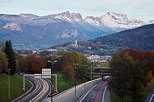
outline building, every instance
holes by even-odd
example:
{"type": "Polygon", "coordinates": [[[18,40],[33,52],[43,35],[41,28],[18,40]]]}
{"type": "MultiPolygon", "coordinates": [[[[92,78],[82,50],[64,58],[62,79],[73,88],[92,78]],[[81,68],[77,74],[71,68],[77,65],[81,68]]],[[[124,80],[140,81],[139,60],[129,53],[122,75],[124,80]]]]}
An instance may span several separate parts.
{"type": "Polygon", "coordinates": [[[97,66],[108,67],[109,65],[109,60],[111,60],[112,56],[104,56],[94,55],[90,55],[92,56],[87,56],[88,60],[94,65],[97,66]]]}

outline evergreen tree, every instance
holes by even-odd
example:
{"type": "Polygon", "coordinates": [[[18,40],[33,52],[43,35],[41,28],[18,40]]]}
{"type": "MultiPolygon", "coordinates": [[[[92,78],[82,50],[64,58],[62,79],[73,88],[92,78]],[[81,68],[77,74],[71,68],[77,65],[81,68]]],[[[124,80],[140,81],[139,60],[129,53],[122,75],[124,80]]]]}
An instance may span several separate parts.
{"type": "Polygon", "coordinates": [[[6,41],[5,46],[5,52],[7,56],[9,64],[8,63],[8,68],[11,69],[10,72],[11,75],[14,75],[16,71],[16,62],[13,49],[12,48],[12,44],[10,40],[8,41],[6,41]]]}

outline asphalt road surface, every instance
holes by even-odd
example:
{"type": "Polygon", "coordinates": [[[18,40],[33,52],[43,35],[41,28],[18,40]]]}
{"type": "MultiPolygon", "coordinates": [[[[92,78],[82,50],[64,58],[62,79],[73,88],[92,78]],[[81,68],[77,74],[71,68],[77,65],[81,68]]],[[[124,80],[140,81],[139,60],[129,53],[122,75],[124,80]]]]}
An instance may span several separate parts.
{"type": "Polygon", "coordinates": [[[53,97],[53,102],[76,102],[79,97],[83,95],[83,93],[86,93],[84,92],[88,90],[99,82],[100,82],[101,79],[96,79],[98,80],[93,80],[79,85],[77,86],[76,87],[76,98],[75,95],[75,87],[69,89],[53,97]]]}
{"type": "Polygon", "coordinates": [[[32,88],[27,92],[26,93],[15,100],[12,102],[41,102],[50,94],[51,90],[51,84],[48,80],[42,79],[38,79],[31,77],[26,77],[26,79],[30,81],[32,85],[32,88]]]}
{"type": "Polygon", "coordinates": [[[80,102],[110,102],[110,96],[108,88],[107,90],[108,84],[107,80],[106,82],[102,81],[96,85],[87,92],[79,101],[80,102]]]}

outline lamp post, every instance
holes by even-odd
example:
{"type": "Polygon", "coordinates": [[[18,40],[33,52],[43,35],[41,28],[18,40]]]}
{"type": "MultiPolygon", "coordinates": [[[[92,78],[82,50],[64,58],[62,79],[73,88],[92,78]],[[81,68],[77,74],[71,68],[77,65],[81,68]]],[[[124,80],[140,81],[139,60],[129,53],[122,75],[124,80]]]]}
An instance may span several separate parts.
{"type": "Polygon", "coordinates": [[[75,67],[75,100],[76,98],[76,66],[80,64],[73,64],[75,67]]]}
{"type": "MultiPolygon", "coordinates": [[[[51,63],[53,64],[57,62],[57,60],[53,61],[48,60],[48,61],[46,62],[51,63]]],[[[51,102],[53,102],[52,93],[53,88],[51,88],[51,102]]],[[[57,86],[56,88],[56,93],[57,91],[57,86]]],[[[56,83],[54,84],[57,84],[57,80],[56,83]]],[[[52,72],[52,70],[50,71],[52,72]]],[[[53,68],[53,65],[52,66],[53,68]]],[[[51,67],[51,69],[52,69],[52,68],[51,67]]],[[[53,73],[51,73],[51,74],[52,74],[53,73]]],[[[57,76],[56,75],[56,77],[57,77],[57,76]]],[[[51,87],[52,87],[52,86],[51,85],[51,87]]]]}
{"type": "Polygon", "coordinates": [[[12,69],[9,69],[8,72],[8,98],[10,101],[10,70],[12,69]]]}
{"type": "MultiPolygon", "coordinates": [[[[93,62],[92,65],[95,66],[95,59],[91,62],[93,62]]],[[[92,79],[92,66],[91,68],[91,81],[92,79]]]]}
{"type": "MultiPolygon", "coordinates": [[[[86,65],[82,65],[86,68],[88,66],[86,65]]],[[[85,81],[84,83],[84,92],[85,90],[85,81]]]]}
{"type": "MultiPolygon", "coordinates": [[[[58,61],[56,60],[53,61],[49,60],[46,62],[54,64],[55,63],[58,61]]],[[[53,68],[53,64],[52,66],[51,70],[53,68]]]]}

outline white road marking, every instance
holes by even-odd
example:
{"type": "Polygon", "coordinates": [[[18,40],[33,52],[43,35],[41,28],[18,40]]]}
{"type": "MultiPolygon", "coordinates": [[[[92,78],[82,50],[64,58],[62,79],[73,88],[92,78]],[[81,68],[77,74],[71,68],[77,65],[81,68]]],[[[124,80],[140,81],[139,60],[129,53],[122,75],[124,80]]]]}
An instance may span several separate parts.
{"type": "Polygon", "coordinates": [[[48,90],[47,91],[48,87],[49,89],[48,84],[44,79],[40,79],[40,83],[42,84],[43,88],[41,92],[35,97],[31,100],[34,101],[35,100],[36,101],[40,99],[42,95],[44,95],[48,90]]]}
{"type": "MultiPolygon", "coordinates": [[[[59,102],[63,99],[65,98],[66,100],[66,95],[67,97],[69,93],[70,94],[74,93],[74,89],[75,87],[73,87],[63,92],[57,96],[55,97],[53,97],[53,101],[59,102]]],[[[85,87],[83,86],[87,84],[91,84],[91,83],[101,79],[102,78],[97,78],[99,79],[92,80],[84,83],[76,86],[76,87],[77,90],[83,87],[85,87]]],[[[75,97],[75,96],[74,95],[74,97],[75,97]]],[[[78,96],[77,95],[77,97],[78,97],[78,96]]]]}
{"type": "Polygon", "coordinates": [[[88,95],[90,91],[100,83],[102,82],[99,82],[99,83],[92,87],[84,96],[81,100],[80,102],[82,102],[84,98],[88,95]]]}
{"type": "Polygon", "coordinates": [[[149,102],[152,102],[152,98],[154,97],[154,93],[151,97],[149,102]]]}
{"type": "Polygon", "coordinates": [[[102,102],[104,102],[104,98],[106,91],[106,90],[108,86],[109,85],[107,85],[104,90],[102,100],[102,102]]]}

